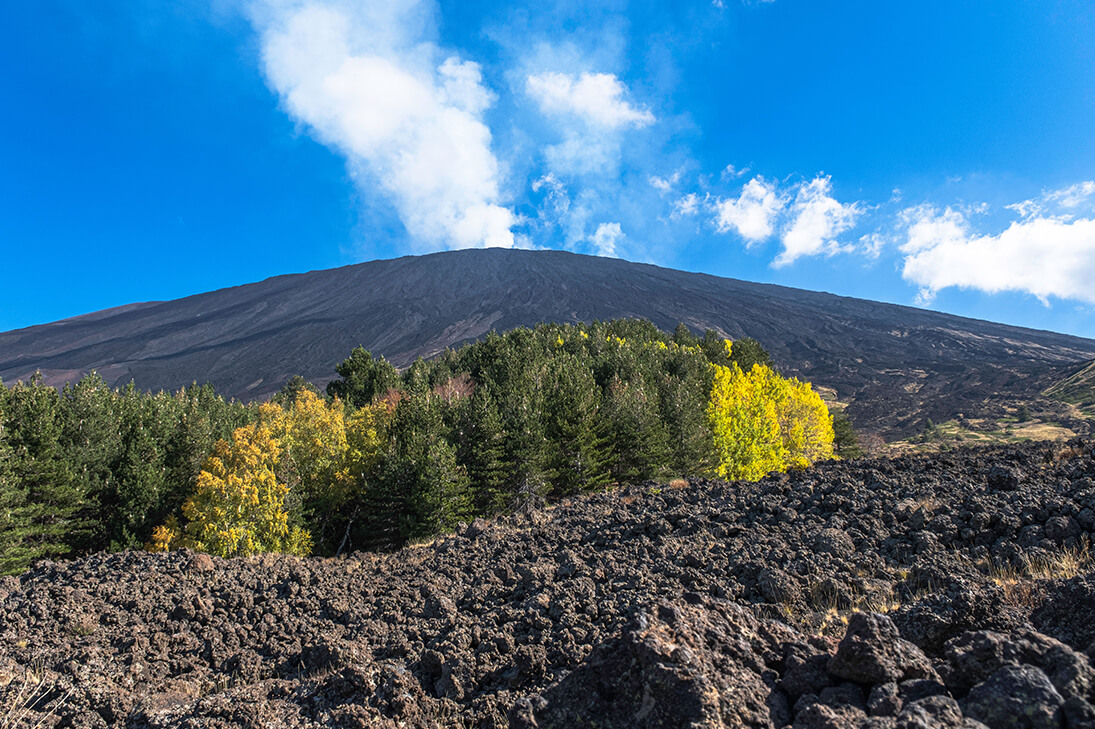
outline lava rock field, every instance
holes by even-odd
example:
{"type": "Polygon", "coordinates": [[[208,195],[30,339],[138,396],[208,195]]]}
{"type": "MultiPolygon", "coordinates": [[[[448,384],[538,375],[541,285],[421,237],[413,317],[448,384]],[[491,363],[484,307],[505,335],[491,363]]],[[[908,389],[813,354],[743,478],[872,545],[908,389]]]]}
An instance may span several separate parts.
{"type": "Polygon", "coordinates": [[[937,455],[827,463],[749,484],[694,480],[624,486],[528,513],[475,522],[452,535],[390,554],[357,553],[333,559],[266,556],[226,560],[192,552],[99,554],[68,563],[40,562],[24,575],[0,579],[0,725],[54,727],[618,727],[1095,727],[1095,579],[1087,546],[1095,536],[1095,457],[1090,440],[1057,443],[961,450],[937,455]]]}

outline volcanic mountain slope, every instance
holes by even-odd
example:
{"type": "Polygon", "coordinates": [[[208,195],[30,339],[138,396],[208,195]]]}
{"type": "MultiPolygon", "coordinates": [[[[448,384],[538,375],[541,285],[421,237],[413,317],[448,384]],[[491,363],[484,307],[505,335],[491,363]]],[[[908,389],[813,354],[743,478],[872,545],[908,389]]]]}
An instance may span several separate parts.
{"type": "Polygon", "coordinates": [[[4,727],[475,727],[644,729],[754,727],[899,729],[916,727],[1069,729],[1095,726],[1095,573],[1087,546],[1095,535],[1095,454],[1090,440],[1069,443],[956,451],[943,455],[830,463],[753,483],[694,481],[630,486],[562,503],[553,508],[473,524],[434,543],[384,555],[358,553],[336,559],[267,556],[226,560],[188,552],[98,554],[67,564],[41,562],[21,576],[0,579],[0,708],[23,704],[22,720],[4,727]]]}
{"type": "Polygon", "coordinates": [[[246,399],[270,396],[294,373],[321,384],[335,376],[334,366],[359,344],[401,366],[486,334],[545,321],[572,322],[642,316],[669,331],[681,321],[701,332],[709,327],[730,338],[752,337],[763,343],[783,371],[835,389],[840,400],[853,403],[848,412],[861,427],[908,435],[927,417],[941,422],[961,412],[971,416],[1000,399],[1030,399],[1075,368],[1067,366],[1095,357],[1095,341],[945,315],[929,311],[555,251],[469,250],[365,263],[342,268],[281,277],[168,302],[136,304],[40,326],[0,334],[0,378],[9,383],[41,371],[47,383],[60,384],[95,369],[112,385],[134,380],[143,389],[176,389],[193,381],[213,383],[223,394],[246,399]]]}

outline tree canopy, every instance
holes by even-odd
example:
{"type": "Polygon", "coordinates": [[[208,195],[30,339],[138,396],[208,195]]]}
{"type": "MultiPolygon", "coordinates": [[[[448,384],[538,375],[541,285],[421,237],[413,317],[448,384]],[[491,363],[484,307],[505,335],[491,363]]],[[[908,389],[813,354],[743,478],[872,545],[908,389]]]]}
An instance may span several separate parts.
{"type": "Polygon", "coordinates": [[[141,392],[132,386],[112,389],[94,374],[59,392],[37,380],[0,388],[0,570],[17,572],[35,558],[146,545],[159,550],[186,545],[227,556],[269,551],[333,554],[350,549],[389,549],[454,528],[461,521],[534,506],[619,483],[695,475],[750,479],[833,456],[833,421],[811,385],[779,376],[761,345],[751,339],[730,343],[711,330],[698,337],[682,324],[670,335],[639,319],[576,325],[547,324],[486,335],[482,340],[399,370],[358,346],[338,367],[324,394],[301,377],[292,377],[272,401],[258,406],[227,402],[207,387],[188,387],[174,394],[141,392]]]}

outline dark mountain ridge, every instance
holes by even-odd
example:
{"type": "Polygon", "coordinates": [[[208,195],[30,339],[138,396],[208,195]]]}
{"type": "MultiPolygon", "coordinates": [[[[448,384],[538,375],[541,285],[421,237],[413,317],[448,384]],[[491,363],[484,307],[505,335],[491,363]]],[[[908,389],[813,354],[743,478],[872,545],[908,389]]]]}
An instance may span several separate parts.
{"type": "Polygon", "coordinates": [[[682,321],[698,332],[710,328],[730,338],[752,337],[763,343],[783,371],[834,389],[839,399],[851,403],[848,412],[860,426],[892,433],[911,433],[923,418],[946,419],[960,413],[968,415],[1002,400],[1032,398],[1095,355],[1095,340],[963,318],[919,309],[557,251],[491,250],[458,251],[369,262],[340,268],[284,276],[171,301],[135,304],[0,334],[0,378],[9,383],[41,372],[46,383],[61,385],[95,369],[112,386],[133,380],[141,389],[177,389],[193,381],[213,383],[223,394],[246,399],[269,397],[294,373],[321,384],[335,376],[334,366],[359,344],[401,366],[487,334],[545,321],[572,322],[640,316],[669,331],[682,321]]]}

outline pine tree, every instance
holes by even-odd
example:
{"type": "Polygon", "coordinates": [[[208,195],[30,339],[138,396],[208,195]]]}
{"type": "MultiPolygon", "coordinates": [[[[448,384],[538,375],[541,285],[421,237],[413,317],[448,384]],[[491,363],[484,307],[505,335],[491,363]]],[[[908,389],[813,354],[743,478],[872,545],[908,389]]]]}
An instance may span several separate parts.
{"type": "Polygon", "coordinates": [[[668,467],[673,474],[681,476],[692,475],[701,476],[714,475],[719,461],[711,425],[707,415],[708,404],[713,386],[713,369],[700,351],[679,348],[668,351],[663,365],[663,373],[657,384],[660,418],[666,430],[669,450],[668,467]]]}
{"type": "Polygon", "coordinates": [[[602,423],[598,416],[600,394],[590,369],[574,356],[561,352],[553,357],[548,366],[545,405],[545,434],[549,442],[547,469],[552,485],[552,495],[567,495],[604,486],[610,480],[606,465],[609,455],[606,440],[602,433],[602,423]]]}
{"type": "Polygon", "coordinates": [[[624,483],[636,483],[664,475],[669,466],[669,439],[665,424],[659,414],[657,394],[649,395],[645,383],[641,382],[630,384],[623,382],[615,376],[606,389],[601,413],[611,449],[611,471],[614,481],[624,483]]]}
{"type": "Polygon", "coordinates": [[[15,483],[3,497],[3,524],[0,529],[0,572],[11,573],[25,569],[35,558],[70,555],[80,545],[86,542],[89,528],[84,517],[86,498],[79,489],[64,457],[60,442],[59,396],[56,390],[43,384],[37,373],[29,383],[18,383],[6,393],[5,429],[11,464],[9,480],[15,483]]]}
{"type": "Polygon", "coordinates": [[[411,392],[395,411],[391,425],[389,447],[378,468],[378,476],[365,493],[367,543],[384,548],[398,547],[410,540],[426,537],[451,528],[471,514],[471,496],[465,471],[457,462],[455,451],[445,432],[442,400],[427,388],[411,392]]]}
{"type": "Polygon", "coordinates": [[[745,372],[749,372],[756,363],[774,370],[776,370],[769,354],[757,340],[750,338],[743,338],[733,341],[730,359],[737,364],[745,372]]]}
{"type": "Polygon", "coordinates": [[[119,397],[97,373],[91,373],[73,385],[65,384],[57,403],[57,418],[59,427],[58,446],[73,480],[73,484],[86,498],[87,516],[94,526],[88,542],[79,546],[85,549],[119,548],[124,545],[112,544],[117,534],[118,510],[118,468],[124,452],[123,432],[127,426],[123,421],[125,414],[119,406],[119,397]]]}
{"type": "Polygon", "coordinates": [[[320,392],[318,388],[299,374],[291,376],[274,396],[271,401],[285,408],[291,407],[302,393],[306,391],[318,396],[320,392]]]}
{"type": "Polygon", "coordinates": [[[168,512],[167,503],[171,502],[167,460],[170,442],[178,426],[178,402],[165,392],[151,397],[138,392],[131,386],[116,396],[119,402],[122,451],[114,466],[113,507],[110,520],[106,524],[110,550],[139,546],[148,540],[152,529],[168,512]]]}
{"type": "Polygon", "coordinates": [[[838,456],[843,459],[851,459],[863,457],[864,452],[860,444],[858,436],[848,416],[842,412],[833,414],[834,448],[838,456]]]}
{"type": "Polygon", "coordinates": [[[348,358],[335,367],[340,379],[331,381],[327,386],[328,397],[337,398],[351,408],[362,407],[383,396],[390,390],[399,388],[401,381],[398,371],[383,357],[374,360],[370,352],[359,346],[353,350],[348,358]]]}
{"type": "Polygon", "coordinates": [[[10,427],[7,421],[8,399],[8,390],[0,380],[0,574],[8,574],[20,571],[25,567],[25,556],[22,552],[21,548],[26,526],[23,521],[25,504],[25,491],[16,483],[15,468],[15,453],[9,442],[10,427]]]}
{"type": "Polygon", "coordinates": [[[679,346],[684,347],[693,347],[697,346],[699,342],[699,338],[694,335],[686,324],[680,322],[675,329],[672,337],[672,341],[679,346]]]}
{"type": "Polygon", "coordinates": [[[505,485],[507,468],[504,459],[504,434],[500,415],[488,388],[481,386],[459,406],[454,432],[457,460],[466,470],[473,496],[476,513],[491,515],[504,509],[506,505],[506,492],[505,485]]]}
{"type": "Polygon", "coordinates": [[[250,424],[257,415],[257,407],[226,401],[216,393],[212,386],[192,384],[171,396],[172,404],[169,409],[172,413],[174,426],[165,446],[164,464],[166,488],[156,512],[149,519],[154,523],[161,523],[168,514],[177,513],[190,494],[194,491],[203,466],[219,441],[228,439],[237,428],[250,424]]]}

